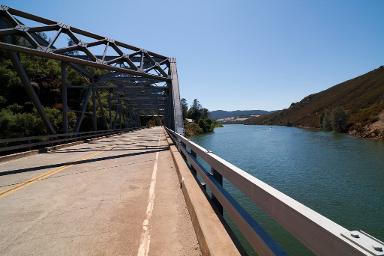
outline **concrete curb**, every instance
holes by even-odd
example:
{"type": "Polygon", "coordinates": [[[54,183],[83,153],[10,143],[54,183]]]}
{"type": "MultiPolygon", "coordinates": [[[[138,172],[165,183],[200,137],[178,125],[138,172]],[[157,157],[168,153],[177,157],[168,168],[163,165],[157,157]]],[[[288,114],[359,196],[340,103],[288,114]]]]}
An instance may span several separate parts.
{"type": "Polygon", "coordinates": [[[224,255],[240,255],[240,253],[213,209],[211,205],[196,181],[185,161],[171,139],[166,132],[165,132],[172,156],[176,166],[177,173],[182,191],[186,202],[187,207],[191,217],[192,223],[194,227],[201,250],[203,255],[221,256],[224,255]]]}

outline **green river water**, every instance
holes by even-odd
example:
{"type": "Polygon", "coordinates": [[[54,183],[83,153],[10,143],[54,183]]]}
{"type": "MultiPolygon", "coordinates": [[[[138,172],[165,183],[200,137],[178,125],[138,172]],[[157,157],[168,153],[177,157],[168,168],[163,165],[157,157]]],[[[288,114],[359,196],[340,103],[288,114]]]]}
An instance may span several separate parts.
{"type": "MultiPolygon", "coordinates": [[[[298,128],[274,126],[264,126],[226,125],[222,128],[217,128],[214,133],[193,137],[192,140],[202,146],[286,194],[350,230],[362,230],[384,241],[384,142],[373,141],[356,138],[346,135],[327,132],[312,131],[298,128]]],[[[250,201],[240,192],[225,181],[224,186],[240,203],[269,233],[284,249],[290,255],[307,255],[311,253],[277,224],[266,216],[250,201]]],[[[255,255],[249,245],[240,237],[246,252],[250,255],[255,255]]]]}

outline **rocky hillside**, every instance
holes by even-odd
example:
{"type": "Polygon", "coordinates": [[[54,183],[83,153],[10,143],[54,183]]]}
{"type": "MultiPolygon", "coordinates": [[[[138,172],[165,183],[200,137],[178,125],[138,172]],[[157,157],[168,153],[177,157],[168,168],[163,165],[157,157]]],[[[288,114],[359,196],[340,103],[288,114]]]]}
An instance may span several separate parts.
{"type": "Polygon", "coordinates": [[[282,125],[313,128],[317,128],[327,130],[335,130],[341,132],[345,132],[362,137],[384,139],[384,66],[381,67],[353,79],[341,83],[321,92],[307,96],[299,102],[291,104],[289,108],[266,115],[250,118],[244,122],[247,124],[257,124],[282,125]]]}

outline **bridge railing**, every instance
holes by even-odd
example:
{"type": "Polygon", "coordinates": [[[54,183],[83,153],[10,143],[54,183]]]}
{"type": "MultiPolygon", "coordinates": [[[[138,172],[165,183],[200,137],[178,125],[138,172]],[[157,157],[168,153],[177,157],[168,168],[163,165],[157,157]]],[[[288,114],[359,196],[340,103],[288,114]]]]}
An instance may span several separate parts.
{"type": "Polygon", "coordinates": [[[47,146],[51,146],[64,143],[74,142],[74,141],[90,139],[96,137],[116,134],[133,130],[139,128],[126,128],[124,129],[117,129],[103,130],[84,132],[78,132],[49,135],[34,136],[15,138],[0,139],[0,154],[7,154],[10,152],[23,151],[21,150],[40,148],[47,146]]]}
{"type": "Polygon", "coordinates": [[[284,255],[285,253],[250,215],[238,203],[223,186],[223,177],[248,197],[257,206],[300,241],[309,249],[317,255],[384,255],[384,243],[362,231],[351,231],[343,227],[260,180],[179,134],[167,128],[169,134],[178,148],[179,152],[184,156],[192,172],[200,177],[212,192],[212,201],[220,211],[225,210],[233,221],[239,230],[259,255],[284,255]],[[210,171],[203,167],[197,159],[198,156],[210,166],[210,171]]]}

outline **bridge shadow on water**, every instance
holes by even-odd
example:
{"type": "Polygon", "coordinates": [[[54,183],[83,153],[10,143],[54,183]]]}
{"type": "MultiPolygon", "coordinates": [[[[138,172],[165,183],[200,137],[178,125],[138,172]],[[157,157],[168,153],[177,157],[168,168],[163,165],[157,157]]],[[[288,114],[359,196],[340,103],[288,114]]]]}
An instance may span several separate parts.
{"type": "MultiPolygon", "coordinates": [[[[72,161],[54,164],[25,168],[18,169],[5,171],[0,172],[0,176],[2,176],[21,173],[28,172],[37,171],[47,169],[60,167],[70,165],[76,165],[90,163],[95,162],[99,162],[107,160],[117,159],[127,157],[147,154],[159,152],[168,150],[168,146],[166,147],[154,147],[149,150],[139,152],[129,153],[117,155],[102,157],[91,159],[72,161]]],[[[125,149],[121,151],[130,150],[132,149],[125,149]]],[[[107,152],[112,150],[102,150],[107,152]]],[[[97,150],[88,150],[91,151],[99,151],[97,150]]],[[[80,152],[87,152],[85,151],[77,151],[80,152]]],[[[75,151],[70,151],[73,152],[75,151]]]]}

